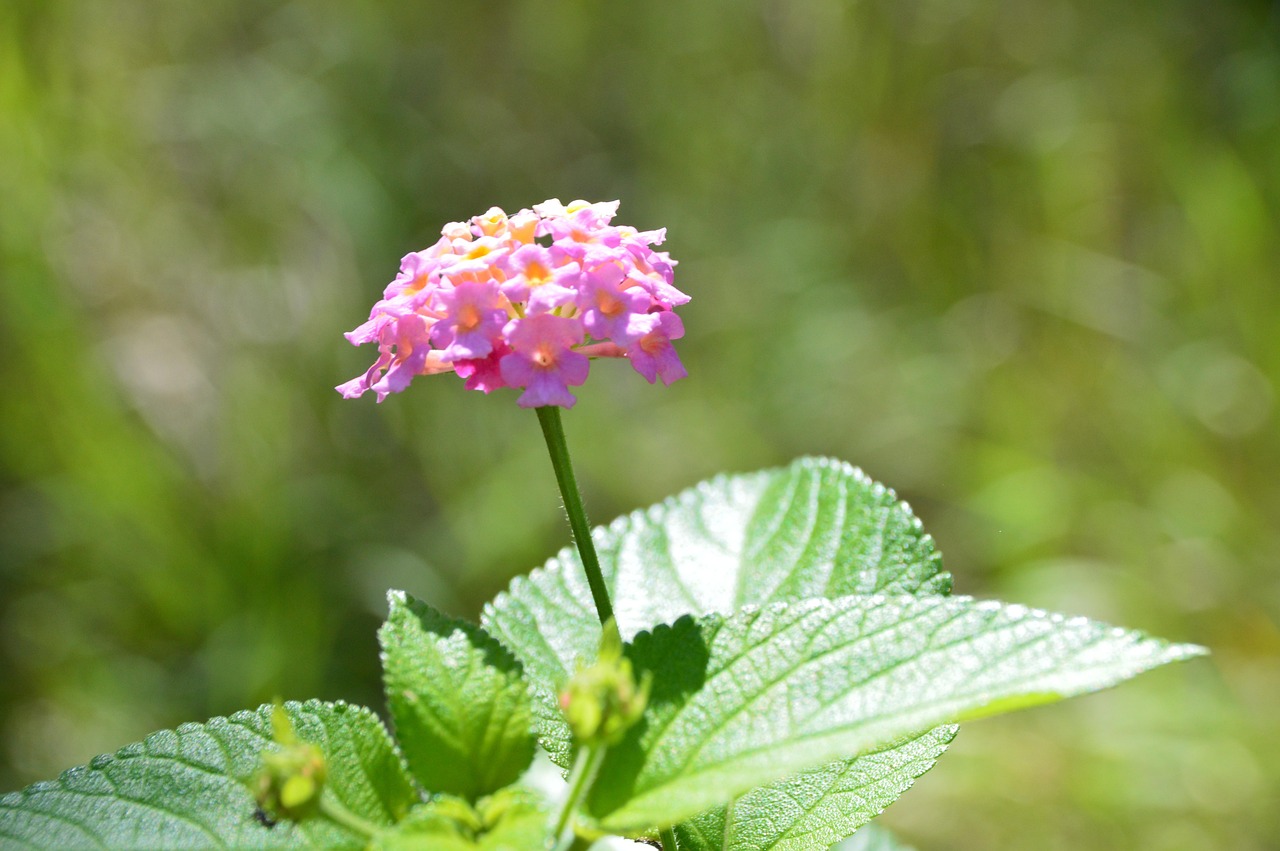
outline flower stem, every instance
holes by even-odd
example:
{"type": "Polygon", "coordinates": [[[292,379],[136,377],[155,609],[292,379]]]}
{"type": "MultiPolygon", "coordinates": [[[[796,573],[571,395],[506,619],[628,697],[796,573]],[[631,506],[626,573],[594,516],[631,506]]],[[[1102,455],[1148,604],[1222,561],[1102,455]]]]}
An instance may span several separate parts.
{"type": "Polygon", "coordinates": [[[578,752],[568,780],[569,786],[566,798],[558,815],[553,830],[556,851],[565,851],[574,847],[577,838],[572,828],[572,819],[583,799],[593,783],[598,772],[606,749],[601,746],[582,745],[578,752]]]}
{"type": "Polygon", "coordinates": [[[332,795],[326,794],[321,797],[319,811],[321,815],[333,822],[371,839],[381,832],[383,828],[366,820],[352,812],[332,795]]]}
{"type": "Polygon", "coordinates": [[[662,851],[677,851],[678,847],[677,841],[672,827],[662,828],[659,832],[659,837],[662,847],[662,851]]]}
{"type": "Polygon", "coordinates": [[[603,624],[613,617],[613,611],[590,532],[590,527],[573,471],[559,410],[557,406],[541,406],[536,409],[561,493],[575,543],[578,549],[599,618],[603,624]]]}

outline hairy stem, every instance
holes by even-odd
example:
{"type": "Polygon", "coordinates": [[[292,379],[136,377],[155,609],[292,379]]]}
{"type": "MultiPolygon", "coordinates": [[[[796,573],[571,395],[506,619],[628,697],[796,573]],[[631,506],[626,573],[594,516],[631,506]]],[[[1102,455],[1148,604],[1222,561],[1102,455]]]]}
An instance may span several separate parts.
{"type": "Polygon", "coordinates": [[[659,832],[659,837],[662,847],[662,851],[677,851],[678,845],[673,827],[662,828],[659,832]]]}
{"type": "Polygon", "coordinates": [[[558,407],[554,406],[543,406],[536,409],[561,493],[575,543],[578,549],[599,618],[603,625],[613,616],[613,611],[590,532],[590,526],[575,478],[558,407]]]}

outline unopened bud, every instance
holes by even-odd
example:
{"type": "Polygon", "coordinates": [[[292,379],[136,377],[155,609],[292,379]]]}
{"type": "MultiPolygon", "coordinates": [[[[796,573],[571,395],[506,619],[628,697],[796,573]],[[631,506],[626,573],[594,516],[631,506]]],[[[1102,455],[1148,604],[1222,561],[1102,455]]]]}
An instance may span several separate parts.
{"type": "Polygon", "coordinates": [[[278,750],[264,751],[261,756],[261,765],[251,782],[259,807],[266,813],[275,817],[297,821],[313,813],[318,806],[328,770],[323,753],[318,746],[300,741],[283,706],[277,705],[272,715],[273,739],[280,746],[278,750]]]}
{"type": "Polygon", "coordinates": [[[623,654],[623,645],[615,622],[611,620],[605,624],[597,660],[591,665],[579,668],[560,696],[560,706],[577,741],[584,744],[613,745],[620,741],[627,730],[639,721],[647,704],[652,676],[647,672],[638,683],[631,663],[623,654]]]}

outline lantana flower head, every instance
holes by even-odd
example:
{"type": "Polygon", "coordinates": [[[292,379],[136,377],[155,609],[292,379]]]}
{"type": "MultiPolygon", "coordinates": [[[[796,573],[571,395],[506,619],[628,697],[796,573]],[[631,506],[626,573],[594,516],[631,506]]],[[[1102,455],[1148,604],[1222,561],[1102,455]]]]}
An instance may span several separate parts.
{"type": "Polygon", "coordinates": [[[353,344],[377,343],[380,356],[364,374],[336,388],[344,397],[355,398],[373,390],[379,401],[406,388],[414,376],[453,372],[466,380],[466,387],[487,393],[505,386],[523,390],[516,402],[522,407],[573,406],[577,398],[568,389],[585,383],[593,357],[623,357],[648,381],[669,384],[687,374],[671,342],[683,336],[683,325],[673,310],[690,299],[673,284],[675,260],[653,247],[665,241],[665,230],[645,231],[611,224],[619,203],[551,200],[510,216],[496,206],[468,221],[446,224],[434,246],[404,256],[399,273],[373,307],[368,321],[346,335],[353,344]]]}

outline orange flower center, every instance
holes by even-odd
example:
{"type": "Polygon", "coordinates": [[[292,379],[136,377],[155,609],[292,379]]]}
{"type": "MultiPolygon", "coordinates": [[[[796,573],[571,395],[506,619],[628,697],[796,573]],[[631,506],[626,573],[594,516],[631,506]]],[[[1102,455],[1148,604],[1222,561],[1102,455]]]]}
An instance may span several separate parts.
{"type": "Polygon", "coordinates": [[[538,262],[534,261],[529,263],[525,269],[525,276],[531,286],[536,286],[545,283],[551,272],[545,266],[538,262]]]}
{"type": "Polygon", "coordinates": [[[622,300],[618,298],[615,294],[605,291],[597,291],[596,303],[599,309],[602,314],[611,318],[615,317],[624,312],[625,306],[622,300]]]}
{"type": "Polygon", "coordinates": [[[640,340],[640,346],[647,354],[655,356],[661,353],[665,348],[668,342],[666,339],[657,335],[651,334],[644,337],[640,340]]]}
{"type": "Polygon", "coordinates": [[[557,361],[557,355],[555,347],[550,343],[541,343],[534,351],[531,358],[534,364],[540,368],[547,369],[554,367],[557,361]]]}
{"type": "Polygon", "coordinates": [[[463,305],[460,309],[458,315],[458,330],[465,333],[475,330],[481,323],[483,317],[481,311],[476,305],[468,303],[463,305]]]}

